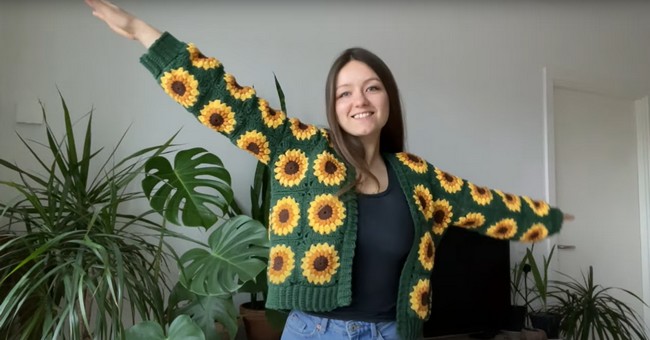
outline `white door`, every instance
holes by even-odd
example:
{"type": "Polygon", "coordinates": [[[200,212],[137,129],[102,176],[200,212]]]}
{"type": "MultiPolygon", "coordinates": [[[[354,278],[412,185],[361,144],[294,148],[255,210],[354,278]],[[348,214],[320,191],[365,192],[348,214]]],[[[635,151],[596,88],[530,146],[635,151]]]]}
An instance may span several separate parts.
{"type": "MultiPolygon", "coordinates": [[[[594,268],[594,282],[598,284],[625,288],[643,298],[642,267],[638,174],[637,145],[634,101],[601,94],[556,86],[553,93],[556,192],[557,206],[575,216],[575,221],[566,224],[557,238],[557,244],[576,248],[556,250],[558,270],[575,278],[581,279],[581,273],[587,273],[590,265],[594,268]]],[[[642,315],[643,306],[621,295],[620,296],[642,315]]]]}

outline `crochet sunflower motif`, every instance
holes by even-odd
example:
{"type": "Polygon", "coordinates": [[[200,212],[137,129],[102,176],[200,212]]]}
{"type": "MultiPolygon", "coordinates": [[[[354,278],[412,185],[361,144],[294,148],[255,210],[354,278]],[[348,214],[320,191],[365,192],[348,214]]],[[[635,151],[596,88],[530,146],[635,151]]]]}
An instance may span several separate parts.
{"type": "Polygon", "coordinates": [[[285,121],[286,117],[285,113],[280,110],[275,110],[269,106],[269,103],[264,99],[260,98],[258,101],[258,109],[260,110],[264,124],[268,127],[274,129],[278,127],[285,121]]]}
{"type": "Polygon", "coordinates": [[[481,187],[468,182],[468,184],[472,198],[477,204],[482,206],[490,204],[493,198],[492,192],[489,188],[481,187]]]}
{"type": "Polygon", "coordinates": [[[280,155],[275,164],[275,177],[282,186],[289,187],[296,186],[303,180],[308,169],[308,160],[304,153],[297,149],[291,149],[280,155]]]}
{"type": "Polygon", "coordinates": [[[517,230],[517,226],[515,220],[510,218],[506,218],[499,221],[489,227],[486,233],[487,235],[497,239],[510,239],[516,234],[517,230]]]}
{"type": "Polygon", "coordinates": [[[437,168],[433,171],[436,173],[436,177],[438,180],[442,188],[448,193],[455,193],[461,190],[463,185],[463,180],[460,178],[447,173],[437,168]]]}
{"type": "Polygon", "coordinates": [[[537,242],[544,239],[548,236],[548,229],[544,225],[540,223],[536,223],[524,233],[520,239],[520,241],[525,242],[537,242]]]}
{"type": "Polygon", "coordinates": [[[181,67],[164,73],[160,80],[160,83],[163,89],[172,99],[180,104],[184,107],[187,108],[195,104],[199,95],[198,86],[198,82],[194,76],[181,67]]]}
{"type": "Polygon", "coordinates": [[[501,197],[503,202],[508,210],[514,212],[520,212],[521,210],[521,201],[519,197],[519,196],[514,195],[507,193],[503,193],[503,192],[499,190],[495,190],[496,193],[501,197]]]}
{"type": "Polygon", "coordinates": [[[329,186],[339,185],[345,180],[346,168],[343,162],[339,161],[332,153],[325,151],[317,156],[313,166],[314,174],[319,182],[329,186]]]}
{"type": "Polygon", "coordinates": [[[334,246],[326,243],[317,243],[319,244],[312,245],[303,257],[301,266],[303,275],[309,283],[316,284],[324,284],[330,282],[340,266],[338,253],[334,246]]]}
{"type": "Polygon", "coordinates": [[[283,245],[276,245],[270,249],[269,254],[268,277],[269,281],[275,284],[280,284],[286,281],[286,280],[290,275],[295,266],[294,253],[289,246],[283,245]]]}
{"type": "Polygon", "coordinates": [[[433,204],[433,232],[438,235],[444,234],[444,231],[449,225],[453,216],[452,208],[448,201],[443,199],[438,199],[433,204]]]}
{"type": "Polygon", "coordinates": [[[429,307],[431,298],[430,291],[430,281],[427,279],[420,279],[416,285],[412,289],[410,293],[410,306],[412,310],[416,313],[419,318],[425,320],[429,312],[429,307]]]}
{"type": "Polygon", "coordinates": [[[256,130],[252,130],[245,133],[240,136],[236,143],[238,147],[252,154],[261,162],[268,165],[270,158],[270,153],[269,144],[266,136],[256,130]]]}
{"type": "Polygon", "coordinates": [[[295,118],[290,118],[290,129],[294,137],[299,140],[307,140],[314,136],[318,131],[318,130],[315,126],[302,123],[301,121],[295,118]]]}
{"type": "Polygon", "coordinates": [[[230,107],[218,100],[214,100],[205,105],[201,110],[198,118],[201,123],[215,131],[228,134],[232,133],[236,125],[235,114],[230,107]]]}
{"type": "Polygon", "coordinates": [[[523,196],[524,199],[535,214],[541,217],[543,217],[549,214],[550,208],[550,207],[546,202],[542,201],[533,200],[527,196],[523,196]]]}
{"type": "Polygon", "coordinates": [[[226,83],[226,88],[232,97],[239,100],[243,101],[247,100],[251,98],[255,95],[255,90],[251,87],[245,86],[243,87],[238,84],[234,76],[226,73],[224,76],[224,79],[226,83]]]}
{"type": "Polygon", "coordinates": [[[414,172],[422,174],[426,172],[428,167],[427,163],[421,158],[406,152],[401,152],[396,154],[397,158],[405,165],[414,172]]]}
{"type": "Polygon", "coordinates": [[[413,197],[417,206],[419,210],[424,216],[427,221],[431,219],[434,212],[433,197],[428,188],[423,185],[419,184],[414,187],[413,197]]]}
{"type": "Polygon", "coordinates": [[[200,51],[194,44],[190,43],[187,47],[187,51],[189,52],[189,56],[191,63],[194,67],[200,68],[205,70],[214,69],[222,65],[216,58],[211,57],[207,57],[200,52],[200,51]]]}
{"type": "Polygon", "coordinates": [[[310,204],[308,211],[308,218],[310,227],[319,234],[327,235],[333,232],[343,225],[345,214],[345,207],[338,197],[330,194],[323,194],[317,196],[310,204]]]}
{"type": "Polygon", "coordinates": [[[459,218],[455,225],[465,228],[471,229],[478,228],[484,225],[486,220],[484,215],[480,213],[469,213],[464,216],[459,218]]]}
{"type": "Polygon", "coordinates": [[[421,238],[420,240],[418,254],[418,258],[420,262],[424,269],[429,270],[429,271],[433,269],[434,264],[435,248],[433,240],[430,233],[426,232],[421,238]]]}
{"type": "Polygon", "coordinates": [[[298,225],[300,218],[300,211],[298,203],[296,202],[294,198],[287,196],[277,201],[275,205],[272,209],[269,218],[269,223],[272,231],[277,235],[284,236],[290,234],[298,225]]]}

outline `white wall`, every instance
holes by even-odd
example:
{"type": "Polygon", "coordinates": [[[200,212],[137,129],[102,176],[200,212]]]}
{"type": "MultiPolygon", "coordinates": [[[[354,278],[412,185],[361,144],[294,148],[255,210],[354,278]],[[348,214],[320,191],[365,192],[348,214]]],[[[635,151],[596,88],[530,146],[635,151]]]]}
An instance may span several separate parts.
{"type": "MultiPolygon", "coordinates": [[[[276,73],[284,88],[291,115],[323,125],[323,84],[330,64],[340,51],[351,46],[363,46],[379,54],[392,69],[400,86],[406,110],[409,149],[442,168],[480,184],[542,198],[544,193],[542,66],[610,81],[617,89],[640,96],[650,93],[650,2],[620,2],[500,1],[437,1],[379,1],[319,1],[249,1],[218,3],[206,1],[165,2],[123,0],[117,3],[161,29],[169,30],[183,40],[196,43],[207,54],[217,56],[242,84],[254,84],[259,93],[276,103],[272,72],[276,73]]],[[[191,146],[205,146],[223,157],[227,167],[235,174],[234,185],[246,202],[254,160],[196,122],[165,95],[137,59],[144,51],[138,44],[117,37],[92,16],[82,1],[41,1],[18,4],[0,3],[0,156],[23,164],[27,157],[18,145],[14,130],[28,137],[42,137],[43,126],[16,124],[16,112],[27,118],[39,97],[53,113],[58,113],[57,85],[77,118],[94,106],[97,145],[112,146],[124,129],[133,124],[124,152],[163,141],[180,127],[185,127],[177,140],[191,146]]]]}

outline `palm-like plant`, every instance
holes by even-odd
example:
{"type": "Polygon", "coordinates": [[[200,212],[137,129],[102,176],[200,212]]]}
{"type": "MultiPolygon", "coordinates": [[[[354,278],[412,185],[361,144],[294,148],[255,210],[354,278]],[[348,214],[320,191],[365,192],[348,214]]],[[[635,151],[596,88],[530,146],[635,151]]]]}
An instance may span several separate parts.
{"type": "Polygon", "coordinates": [[[593,269],[590,265],[588,274],[582,276],[582,282],[563,274],[569,280],[556,282],[553,291],[549,294],[558,302],[553,309],[562,315],[560,327],[562,333],[566,339],[578,339],[583,340],[594,339],[648,339],[642,320],[636,311],[631,308],[624,302],[609,293],[614,289],[622,291],[637,300],[643,302],[638,296],[628,290],[617,288],[603,287],[593,282],[593,269]]]}
{"type": "Polygon", "coordinates": [[[173,137],[163,144],[140,150],[120,160],[116,160],[117,147],[110,151],[106,158],[100,159],[102,149],[92,150],[92,112],[88,114],[85,132],[81,139],[76,139],[71,118],[65,102],[61,96],[66,133],[62,140],[57,139],[49,124],[44,109],[47,142],[41,143],[20,139],[39,166],[37,170],[26,170],[4,159],[0,160],[0,165],[16,174],[19,181],[1,181],[0,185],[14,189],[18,196],[12,203],[0,204],[1,212],[8,222],[0,226],[0,233],[4,235],[0,245],[0,332],[2,338],[15,339],[67,338],[74,339],[91,338],[103,339],[123,337],[122,321],[129,316],[163,321],[165,317],[163,308],[167,260],[166,254],[171,250],[162,236],[171,235],[184,238],[167,230],[164,225],[149,218],[153,210],[136,213],[126,212],[124,207],[143,198],[143,193],[131,190],[130,185],[144,169],[143,157],[159,155],[169,148],[173,137]],[[45,154],[38,152],[36,147],[44,147],[45,154]]]}

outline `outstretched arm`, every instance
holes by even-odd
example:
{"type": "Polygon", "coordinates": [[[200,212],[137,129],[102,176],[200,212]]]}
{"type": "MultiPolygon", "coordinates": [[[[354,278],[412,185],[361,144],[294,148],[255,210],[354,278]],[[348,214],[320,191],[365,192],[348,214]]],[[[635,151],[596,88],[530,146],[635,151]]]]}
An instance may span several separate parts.
{"type": "Polygon", "coordinates": [[[105,22],[115,33],[126,38],[139,41],[144,47],[148,48],[161,36],[161,32],[145,22],[107,1],[103,0],[85,0],[86,4],[92,8],[94,16],[105,22]]]}

